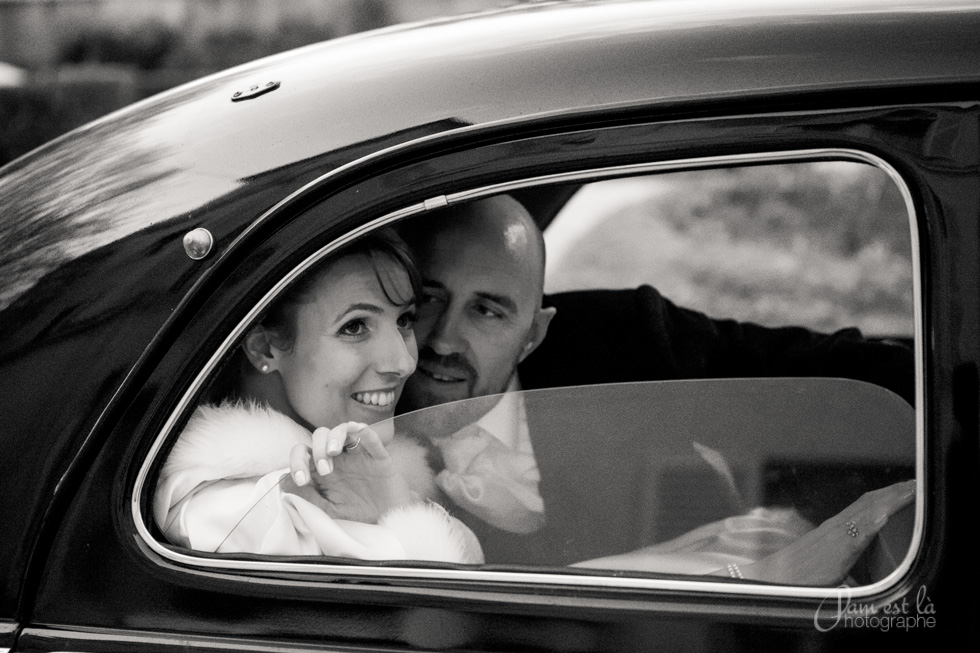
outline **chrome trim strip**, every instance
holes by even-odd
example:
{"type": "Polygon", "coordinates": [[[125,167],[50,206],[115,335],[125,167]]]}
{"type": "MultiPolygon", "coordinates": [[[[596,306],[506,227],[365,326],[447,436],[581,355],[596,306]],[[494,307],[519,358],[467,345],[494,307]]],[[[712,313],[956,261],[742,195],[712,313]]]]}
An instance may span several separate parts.
{"type": "MultiPolygon", "coordinates": [[[[591,181],[654,172],[687,170],[745,163],[753,164],[816,160],[850,160],[871,164],[884,171],[898,186],[906,206],[911,232],[913,274],[916,393],[916,472],[918,480],[924,479],[924,354],[921,278],[917,218],[911,193],[902,178],[890,164],[875,155],[847,148],[820,148],[800,150],[718,156],[599,168],[527,178],[436,197],[375,219],[328,245],[309,257],[274,286],[229,335],[197,376],[155,440],[139,472],[131,502],[132,514],[139,535],[150,549],[167,560],[191,567],[230,571],[294,572],[376,578],[472,580],[487,583],[515,583],[603,588],[664,590],[681,590],[731,595],[827,598],[839,595],[839,588],[824,588],[718,583],[694,579],[684,580],[584,576],[547,573],[389,567],[381,568],[334,564],[206,559],[166,549],[152,537],[142,520],[139,507],[150,467],[177,421],[220,361],[251,323],[285,286],[320,259],[354,239],[378,227],[445,204],[452,204],[528,187],[587,180],[591,181]]],[[[924,515],[924,491],[920,481],[916,498],[916,526],[909,552],[900,566],[886,578],[872,585],[848,590],[848,597],[859,598],[875,594],[889,587],[908,572],[921,543],[924,515]]],[[[294,192],[258,220],[263,222],[296,197],[311,191],[336,174],[338,169],[294,192]]],[[[359,161],[341,167],[349,168],[359,161]]]]}
{"type": "MultiPolygon", "coordinates": [[[[20,636],[44,642],[63,645],[67,642],[86,648],[56,649],[48,653],[81,653],[111,650],[122,651],[142,651],[150,649],[160,651],[208,651],[216,653],[220,651],[260,653],[299,653],[305,651],[320,653],[351,651],[341,645],[330,646],[315,642],[292,642],[260,641],[245,632],[237,635],[220,635],[180,632],[168,633],[157,630],[141,631],[119,628],[108,630],[77,625],[46,628],[42,627],[30,627],[23,630],[20,636]]],[[[11,649],[0,649],[0,653],[5,653],[11,649]]]]}

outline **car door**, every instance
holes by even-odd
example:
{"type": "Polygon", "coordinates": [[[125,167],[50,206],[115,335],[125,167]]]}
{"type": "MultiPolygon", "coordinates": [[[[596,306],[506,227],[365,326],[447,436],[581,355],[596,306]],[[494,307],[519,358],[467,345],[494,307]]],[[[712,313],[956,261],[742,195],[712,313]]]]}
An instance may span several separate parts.
{"type": "MultiPolygon", "coordinates": [[[[912,382],[901,420],[911,431],[901,445],[910,456],[902,459],[918,483],[910,544],[897,576],[862,585],[847,599],[883,614],[892,606],[913,605],[911,616],[934,617],[932,623],[908,629],[910,638],[957,630],[962,625],[952,597],[973,580],[961,493],[976,470],[975,410],[978,310],[975,283],[977,267],[976,105],[955,103],[891,104],[869,108],[864,101],[809,108],[810,100],[783,105],[746,106],[730,116],[716,106],[691,106],[660,117],[655,111],[589,115],[576,119],[525,121],[484,130],[461,130],[402,147],[383,165],[372,162],[329,173],[265,215],[228,250],[157,341],[97,437],[98,449],[33,571],[36,589],[17,650],[219,650],[304,650],[331,646],[399,650],[409,647],[474,649],[645,650],[659,642],[684,643],[693,650],[736,648],[763,641],[782,646],[844,647],[878,634],[880,627],[827,628],[820,610],[842,599],[839,590],[643,574],[557,572],[550,566],[466,568],[452,565],[352,564],[189,552],[165,542],[153,527],[148,508],[155,477],[177,435],[227,354],[285,279],[307,261],[366,232],[449,205],[501,193],[678,171],[829,161],[861,163],[887,171],[903,199],[910,255],[912,382]]],[[[870,421],[895,417],[891,408],[878,407],[870,421]]],[[[571,364],[564,385],[601,381],[575,379],[571,364]]],[[[606,382],[638,382],[646,379],[607,378],[606,382]]]]}

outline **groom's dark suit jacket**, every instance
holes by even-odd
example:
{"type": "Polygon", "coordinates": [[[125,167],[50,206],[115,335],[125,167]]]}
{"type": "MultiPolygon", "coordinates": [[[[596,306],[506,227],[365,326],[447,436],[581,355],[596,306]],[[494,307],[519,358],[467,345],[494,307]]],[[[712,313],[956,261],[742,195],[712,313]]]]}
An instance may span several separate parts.
{"type": "MultiPolygon", "coordinates": [[[[864,381],[884,387],[911,403],[914,395],[914,369],[912,351],[902,345],[867,341],[853,328],[827,335],[796,327],[770,328],[728,320],[715,320],[697,312],[677,307],[650,286],[627,290],[569,292],[546,297],[545,304],[558,308],[544,343],[518,367],[522,389],[661,380],[760,377],[839,377],[864,381]]],[[[529,431],[541,475],[540,492],[544,501],[547,525],[530,536],[506,533],[458,510],[453,512],[471,527],[483,543],[488,563],[520,563],[558,565],[623,552],[672,537],[698,524],[737,514],[744,509],[723,478],[693,451],[676,478],[680,500],[689,495],[692,503],[681,511],[691,522],[662,520],[663,497],[653,497],[643,483],[647,465],[639,454],[646,438],[656,437],[656,428],[624,428],[605,419],[590,424],[588,414],[580,405],[529,412],[529,431]]],[[[857,486],[846,492],[836,492],[838,505],[822,507],[809,515],[811,519],[825,519],[868,489],[857,486]]],[[[628,399],[621,413],[630,421],[628,399]]]]}

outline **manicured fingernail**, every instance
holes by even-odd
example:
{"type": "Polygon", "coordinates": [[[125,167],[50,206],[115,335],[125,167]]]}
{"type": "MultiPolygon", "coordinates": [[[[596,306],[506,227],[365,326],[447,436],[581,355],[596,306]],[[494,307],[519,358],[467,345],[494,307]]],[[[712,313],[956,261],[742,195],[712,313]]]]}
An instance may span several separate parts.
{"type": "Polygon", "coordinates": [[[306,484],[307,480],[306,473],[303,471],[297,471],[294,475],[294,480],[297,485],[302,486],[306,484]]]}
{"type": "Polygon", "coordinates": [[[356,433],[364,429],[367,425],[363,423],[351,422],[349,424],[348,433],[356,433]]]}
{"type": "Polygon", "coordinates": [[[316,463],[316,467],[318,472],[321,476],[326,475],[330,473],[330,469],[328,461],[325,459],[319,459],[316,463]]]}
{"type": "Polygon", "coordinates": [[[341,450],[342,446],[339,441],[332,440],[328,443],[326,451],[330,455],[334,455],[338,454],[341,450]]]}

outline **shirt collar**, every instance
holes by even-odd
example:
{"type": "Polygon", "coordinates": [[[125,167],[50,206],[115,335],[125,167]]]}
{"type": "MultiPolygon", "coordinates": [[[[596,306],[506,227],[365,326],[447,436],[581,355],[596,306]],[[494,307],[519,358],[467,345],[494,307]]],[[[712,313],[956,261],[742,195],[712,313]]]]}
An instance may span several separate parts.
{"type": "Polygon", "coordinates": [[[509,448],[516,451],[524,439],[523,432],[527,430],[526,417],[523,402],[519,393],[521,387],[516,374],[514,374],[506,387],[505,393],[492,409],[476,422],[478,426],[484,429],[509,448]]]}

